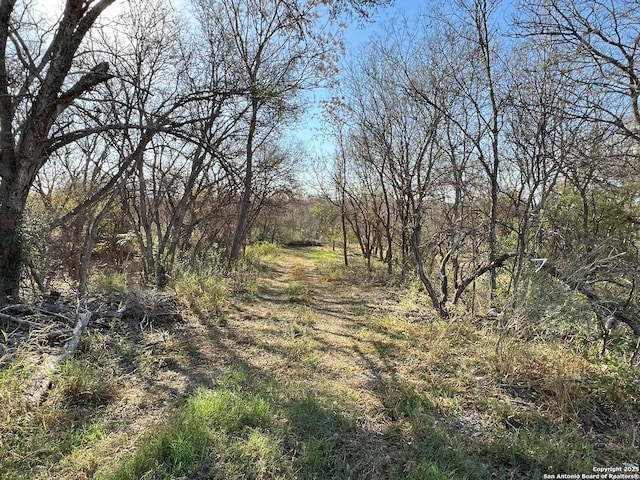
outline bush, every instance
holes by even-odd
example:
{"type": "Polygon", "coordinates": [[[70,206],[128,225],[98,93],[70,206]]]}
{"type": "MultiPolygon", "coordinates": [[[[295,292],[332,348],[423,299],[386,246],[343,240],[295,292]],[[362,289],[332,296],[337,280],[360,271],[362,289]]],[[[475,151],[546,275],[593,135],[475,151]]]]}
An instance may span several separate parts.
{"type": "Polygon", "coordinates": [[[178,301],[198,315],[202,317],[207,318],[221,314],[228,305],[230,294],[230,289],[229,280],[219,275],[210,275],[204,276],[192,273],[182,273],[173,281],[171,287],[178,301]]]}
{"type": "Polygon", "coordinates": [[[246,247],[245,252],[244,261],[250,266],[261,267],[264,261],[274,257],[280,252],[280,247],[274,243],[266,242],[261,242],[246,247]]]}

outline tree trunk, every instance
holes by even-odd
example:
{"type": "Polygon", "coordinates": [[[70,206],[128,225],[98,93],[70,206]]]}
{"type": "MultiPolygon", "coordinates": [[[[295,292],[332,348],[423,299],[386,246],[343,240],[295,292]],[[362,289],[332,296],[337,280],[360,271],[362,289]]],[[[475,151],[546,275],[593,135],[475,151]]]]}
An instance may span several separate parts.
{"type": "MultiPolygon", "coordinates": [[[[486,0],[479,0],[476,5],[476,25],[478,32],[478,43],[481,48],[491,108],[491,115],[488,123],[490,131],[492,162],[483,162],[490,180],[490,191],[491,201],[488,238],[489,254],[489,264],[496,262],[498,248],[497,239],[498,206],[499,184],[500,148],[500,129],[499,120],[500,108],[496,95],[496,90],[493,77],[493,63],[491,45],[491,36],[488,23],[488,8],[486,0]]],[[[497,271],[495,267],[490,269],[490,295],[492,307],[494,305],[497,288],[497,271]]]]}
{"type": "MultiPolygon", "coordinates": [[[[52,147],[46,145],[51,129],[59,115],[84,94],[113,76],[108,73],[109,65],[103,62],[81,76],[69,87],[69,73],[72,69],[75,57],[83,39],[98,17],[114,0],[100,0],[95,3],[82,0],[67,0],[64,13],[48,47],[42,42],[35,51],[47,52],[36,75],[30,74],[22,88],[30,94],[20,109],[27,117],[17,122],[18,97],[13,94],[9,71],[13,55],[8,48],[10,31],[18,27],[11,17],[16,4],[14,0],[2,0],[0,4],[0,304],[18,300],[23,253],[22,234],[22,222],[28,194],[36,174],[45,163],[52,147]],[[31,96],[35,76],[40,77],[36,95],[31,96]],[[22,126],[16,129],[18,123],[22,126]]],[[[36,60],[29,57],[29,62],[36,60]]],[[[34,66],[30,62],[28,68],[34,66]]]]}
{"type": "Polygon", "coordinates": [[[80,309],[85,310],[87,309],[86,305],[89,291],[89,283],[90,277],[91,259],[98,235],[100,226],[102,222],[111,209],[117,197],[115,191],[108,200],[106,204],[92,221],[87,226],[87,230],[85,234],[84,246],[80,258],[80,263],[78,273],[80,309]]]}
{"type": "Polygon", "coordinates": [[[348,242],[347,225],[346,212],[344,208],[344,198],[342,202],[341,213],[341,219],[342,241],[343,264],[347,267],[349,266],[348,255],[348,242]]]}
{"type": "Polygon", "coordinates": [[[257,96],[252,99],[251,115],[246,148],[246,166],[243,184],[243,192],[240,205],[238,219],[229,256],[229,264],[235,263],[238,260],[241,248],[246,236],[246,229],[248,216],[251,205],[251,200],[253,188],[253,142],[257,128],[257,119],[259,107],[259,102],[257,96]]]}
{"type": "Polygon", "coordinates": [[[384,261],[387,265],[387,272],[390,276],[393,271],[393,237],[392,214],[392,209],[390,204],[389,197],[385,184],[383,175],[381,173],[380,177],[385,207],[385,223],[384,227],[385,231],[385,239],[387,248],[384,261]]]}
{"type": "Polygon", "coordinates": [[[26,195],[24,191],[28,191],[28,185],[21,189],[14,183],[9,191],[2,181],[3,185],[0,185],[0,233],[0,305],[10,302],[17,302],[19,298],[19,292],[23,254],[22,229],[22,218],[26,202],[26,195]]]}
{"type": "Polygon", "coordinates": [[[425,288],[434,308],[435,308],[440,318],[444,319],[448,318],[448,313],[445,305],[441,302],[433,285],[426,274],[422,255],[420,251],[421,234],[422,224],[423,208],[421,207],[415,212],[413,231],[411,237],[411,243],[413,254],[417,269],[418,275],[422,283],[425,288]]]}

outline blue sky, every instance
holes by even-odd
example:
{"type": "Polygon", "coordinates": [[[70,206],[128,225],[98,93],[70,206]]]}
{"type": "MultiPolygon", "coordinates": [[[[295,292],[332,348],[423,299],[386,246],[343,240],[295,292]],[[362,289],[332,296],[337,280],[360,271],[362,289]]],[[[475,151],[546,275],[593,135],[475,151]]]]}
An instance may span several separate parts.
{"type": "Polygon", "coordinates": [[[352,47],[356,47],[367,40],[370,35],[391,19],[400,14],[404,14],[410,18],[418,14],[426,3],[419,0],[394,0],[393,5],[385,8],[381,8],[373,15],[372,22],[364,28],[358,28],[357,21],[351,22],[345,33],[345,40],[347,48],[352,47]]]}
{"type": "MultiPolygon", "coordinates": [[[[379,9],[372,17],[371,21],[363,25],[357,20],[352,20],[345,32],[345,39],[346,56],[352,55],[377,31],[386,23],[403,14],[410,18],[418,14],[426,3],[418,0],[395,0],[392,6],[379,9]]],[[[322,131],[322,123],[320,102],[330,97],[331,93],[325,89],[319,89],[308,94],[311,104],[308,113],[302,117],[299,126],[293,129],[293,135],[301,141],[312,157],[333,155],[333,143],[322,131]]]]}
{"type": "MultiPolygon", "coordinates": [[[[368,40],[374,34],[380,31],[385,24],[404,15],[409,20],[414,19],[423,12],[428,12],[429,5],[438,4],[438,0],[432,0],[428,2],[424,0],[395,0],[392,6],[378,9],[369,23],[363,26],[356,20],[352,21],[345,31],[345,40],[346,56],[354,55],[368,40]]],[[[333,156],[334,144],[322,130],[323,123],[320,102],[331,97],[331,92],[326,89],[319,89],[308,94],[310,105],[308,113],[303,116],[298,127],[292,129],[291,134],[301,141],[312,158],[325,158],[333,156]]],[[[513,1],[504,1],[499,8],[499,12],[496,16],[496,20],[506,26],[513,11],[513,1]]],[[[444,0],[442,6],[446,7],[448,0],[444,0]]]]}

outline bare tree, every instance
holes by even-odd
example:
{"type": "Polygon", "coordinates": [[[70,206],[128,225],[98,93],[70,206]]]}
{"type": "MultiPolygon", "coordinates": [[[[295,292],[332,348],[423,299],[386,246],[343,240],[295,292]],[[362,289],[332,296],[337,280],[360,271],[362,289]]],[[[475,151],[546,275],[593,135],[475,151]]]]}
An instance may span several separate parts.
{"type": "MultiPolygon", "coordinates": [[[[408,71],[408,77],[412,87],[418,98],[435,108],[445,117],[459,128],[461,133],[473,146],[473,154],[485,173],[489,188],[489,202],[487,218],[488,263],[493,264],[498,256],[498,241],[497,236],[500,168],[502,156],[502,122],[509,96],[504,87],[509,84],[499,77],[506,71],[501,67],[497,29],[493,18],[499,3],[485,0],[475,0],[467,2],[458,2],[457,16],[453,16],[456,21],[445,20],[446,28],[443,34],[458,45],[457,56],[446,59],[443,65],[452,84],[451,89],[458,98],[455,104],[442,103],[442,99],[451,96],[446,93],[439,95],[433,91],[420,86],[419,81],[408,71]]],[[[490,268],[490,292],[493,299],[497,286],[497,276],[495,268],[490,268]]]]}
{"type": "Polygon", "coordinates": [[[49,159],[53,150],[65,142],[51,137],[51,133],[61,113],[78,103],[86,93],[111,78],[108,63],[101,63],[86,68],[79,64],[78,55],[85,37],[98,18],[115,0],[67,0],[63,13],[55,29],[42,32],[35,30],[35,20],[31,16],[29,5],[16,6],[16,0],[1,0],[0,8],[0,303],[17,300],[23,259],[22,221],[28,194],[38,172],[49,159]]]}
{"type": "Polygon", "coordinates": [[[556,51],[552,48],[542,48],[538,43],[522,42],[519,46],[519,52],[514,54],[520,67],[513,77],[512,100],[506,117],[505,137],[510,153],[505,168],[510,174],[507,178],[511,179],[504,188],[505,195],[509,197],[508,211],[503,213],[505,227],[514,231],[517,238],[517,254],[510,282],[509,289],[516,300],[523,272],[527,264],[529,252],[541,249],[541,231],[544,221],[544,210],[561,174],[563,162],[566,158],[571,143],[582,127],[582,122],[571,121],[562,113],[568,101],[561,78],[561,71],[558,67],[556,51]]]}
{"type": "Polygon", "coordinates": [[[301,89],[309,87],[328,74],[335,59],[335,35],[317,28],[317,6],[312,3],[292,2],[281,0],[266,2],[254,0],[223,0],[220,4],[204,0],[199,2],[203,27],[217,33],[222,32],[226,43],[224,50],[227,54],[226,67],[235,77],[238,88],[244,93],[237,98],[238,104],[246,113],[246,131],[243,136],[245,148],[242,169],[242,189],[235,231],[229,253],[229,261],[236,261],[246,236],[251,204],[254,197],[254,155],[256,150],[274,130],[292,115],[296,108],[297,95],[301,89]]]}
{"type": "Polygon", "coordinates": [[[628,324],[638,334],[638,303],[636,294],[638,255],[636,242],[637,228],[630,206],[637,198],[636,180],[638,171],[637,156],[640,127],[640,87],[637,67],[640,44],[640,7],[637,2],[624,0],[614,2],[575,0],[549,0],[522,5],[519,23],[523,35],[553,53],[558,97],[563,99],[562,103],[546,102],[552,114],[560,118],[566,131],[554,149],[554,158],[561,181],[548,200],[554,208],[547,213],[553,234],[542,238],[543,247],[554,263],[540,267],[553,277],[581,293],[588,299],[606,334],[608,318],[614,318],[628,324]]]}
{"type": "Polygon", "coordinates": [[[132,117],[145,128],[133,131],[125,145],[124,157],[141,142],[146,141],[145,147],[136,161],[129,185],[128,211],[136,227],[134,231],[144,260],[145,275],[159,286],[165,285],[179,247],[202,219],[194,211],[200,196],[215,189],[222,177],[233,175],[221,147],[235,132],[240,116],[229,107],[236,88],[228,83],[220,37],[195,35],[191,38],[183,35],[180,21],[164,2],[159,2],[150,15],[144,6],[136,8],[127,30],[135,32],[131,40],[132,53],[123,73],[135,87],[130,98],[123,101],[119,114],[132,117]]]}
{"type": "Polygon", "coordinates": [[[640,6],[636,1],[622,0],[613,2],[578,0],[546,0],[542,2],[529,2],[520,9],[522,15],[519,24],[524,34],[532,36],[539,42],[553,44],[563,60],[563,82],[567,87],[574,107],[569,113],[599,122],[606,122],[637,141],[640,140],[640,74],[637,63],[640,52],[640,6]]]}

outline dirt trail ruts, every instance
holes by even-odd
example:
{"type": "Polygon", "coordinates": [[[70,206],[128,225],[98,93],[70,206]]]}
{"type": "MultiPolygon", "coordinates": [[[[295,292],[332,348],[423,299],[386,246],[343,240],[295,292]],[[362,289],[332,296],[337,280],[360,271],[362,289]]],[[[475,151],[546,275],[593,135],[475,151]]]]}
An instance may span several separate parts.
{"type": "Polygon", "coordinates": [[[279,381],[298,383],[297,388],[311,392],[324,388],[353,401],[352,409],[365,409],[367,418],[383,407],[374,391],[380,388],[385,367],[376,353],[376,342],[371,333],[364,328],[371,314],[379,309],[385,292],[378,288],[365,289],[338,283],[328,283],[305,252],[293,250],[285,257],[279,258],[266,278],[260,280],[262,287],[254,301],[240,305],[238,314],[221,329],[220,343],[239,360],[279,381]],[[291,285],[304,286],[306,290],[303,301],[292,301],[287,299],[287,290],[291,285]]]}

